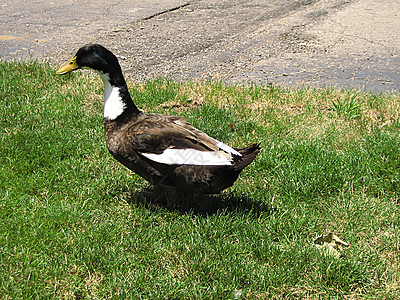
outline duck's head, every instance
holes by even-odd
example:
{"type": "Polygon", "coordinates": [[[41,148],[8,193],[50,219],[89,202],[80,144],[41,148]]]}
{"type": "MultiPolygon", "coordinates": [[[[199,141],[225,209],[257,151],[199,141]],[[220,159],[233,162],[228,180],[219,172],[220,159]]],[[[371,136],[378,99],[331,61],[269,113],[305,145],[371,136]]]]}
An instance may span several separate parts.
{"type": "Polygon", "coordinates": [[[89,68],[104,74],[110,74],[114,72],[120,72],[120,67],[117,59],[115,55],[104,47],[100,45],[96,44],[89,44],[80,48],[77,52],[74,58],[70,60],[67,64],[58,69],[56,73],[58,75],[62,75],[67,74],[75,70],[83,68],[89,68]]]}
{"type": "Polygon", "coordinates": [[[117,58],[113,53],[102,46],[97,44],[89,44],[80,48],[72,59],[65,65],[56,71],[57,76],[67,74],[75,70],[83,68],[88,68],[97,71],[100,75],[104,84],[104,118],[112,120],[116,119],[125,112],[132,114],[136,114],[140,112],[133,102],[130,95],[117,58]]]}

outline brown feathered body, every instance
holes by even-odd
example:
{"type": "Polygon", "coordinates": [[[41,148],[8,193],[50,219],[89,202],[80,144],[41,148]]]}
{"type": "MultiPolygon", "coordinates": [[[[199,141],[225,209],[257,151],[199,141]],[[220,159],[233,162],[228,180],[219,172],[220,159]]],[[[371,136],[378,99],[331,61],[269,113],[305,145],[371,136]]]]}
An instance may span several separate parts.
{"type": "Polygon", "coordinates": [[[202,151],[219,151],[214,140],[204,133],[194,127],[181,117],[158,114],[151,114],[139,113],[133,118],[116,122],[105,119],[104,123],[107,146],[112,156],[129,169],[138,174],[155,186],[174,188],[188,193],[215,194],[233,185],[242,170],[253,161],[259,152],[259,145],[255,144],[241,149],[236,149],[243,157],[235,156],[233,164],[228,166],[164,164],[148,159],[141,154],[144,152],[161,153],[166,149],[179,147],[183,149],[188,147],[202,151]]]}

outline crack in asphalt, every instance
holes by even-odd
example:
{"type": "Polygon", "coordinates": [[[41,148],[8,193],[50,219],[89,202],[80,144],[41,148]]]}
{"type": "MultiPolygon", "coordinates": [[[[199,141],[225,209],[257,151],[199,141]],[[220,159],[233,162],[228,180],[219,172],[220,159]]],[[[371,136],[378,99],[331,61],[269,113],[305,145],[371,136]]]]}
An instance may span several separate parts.
{"type": "Polygon", "coordinates": [[[141,21],[144,21],[149,20],[155,17],[177,10],[181,9],[191,4],[188,2],[181,5],[171,8],[164,10],[148,16],[141,19],[141,21]]]}

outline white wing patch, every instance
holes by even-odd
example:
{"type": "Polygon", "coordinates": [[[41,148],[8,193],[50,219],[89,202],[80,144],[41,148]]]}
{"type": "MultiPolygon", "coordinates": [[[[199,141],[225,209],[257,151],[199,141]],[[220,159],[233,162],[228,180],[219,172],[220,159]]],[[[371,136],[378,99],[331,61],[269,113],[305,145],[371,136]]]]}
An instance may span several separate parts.
{"type": "MultiPolygon", "coordinates": [[[[227,145],[222,142],[215,139],[211,137],[211,139],[215,141],[217,147],[222,150],[228,153],[236,155],[241,157],[242,155],[237,151],[231,147],[227,145]]],[[[174,120],[174,123],[178,125],[184,125],[184,122],[180,119],[176,120],[174,120]]]]}
{"type": "Polygon", "coordinates": [[[148,153],[142,153],[142,155],[151,160],[160,163],[171,165],[190,165],[213,166],[232,165],[233,163],[232,159],[230,155],[221,151],[201,151],[189,148],[183,149],[167,148],[164,152],[160,154],[148,153]]]}
{"type": "Polygon", "coordinates": [[[213,139],[216,143],[217,147],[218,147],[222,150],[231,154],[232,154],[239,156],[243,156],[240,153],[231,147],[215,139],[213,139]]]}

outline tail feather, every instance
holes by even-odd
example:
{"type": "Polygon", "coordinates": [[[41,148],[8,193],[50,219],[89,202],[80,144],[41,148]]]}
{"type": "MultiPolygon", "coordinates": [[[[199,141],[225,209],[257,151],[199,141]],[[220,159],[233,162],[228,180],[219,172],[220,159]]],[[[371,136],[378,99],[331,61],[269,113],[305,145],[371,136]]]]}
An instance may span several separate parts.
{"type": "MultiPolygon", "coordinates": [[[[251,163],[256,157],[260,151],[260,144],[254,144],[244,148],[236,149],[242,156],[235,156],[234,161],[234,165],[228,166],[214,166],[213,174],[211,182],[203,192],[204,193],[213,194],[218,193],[227,188],[233,185],[236,180],[243,169],[251,163]]],[[[206,166],[201,168],[207,168],[206,166]]]]}
{"type": "Polygon", "coordinates": [[[236,149],[242,156],[240,160],[239,160],[235,163],[234,168],[236,170],[241,170],[250,164],[256,157],[260,151],[261,150],[259,142],[258,144],[253,144],[249,146],[244,148],[236,149]]]}

